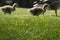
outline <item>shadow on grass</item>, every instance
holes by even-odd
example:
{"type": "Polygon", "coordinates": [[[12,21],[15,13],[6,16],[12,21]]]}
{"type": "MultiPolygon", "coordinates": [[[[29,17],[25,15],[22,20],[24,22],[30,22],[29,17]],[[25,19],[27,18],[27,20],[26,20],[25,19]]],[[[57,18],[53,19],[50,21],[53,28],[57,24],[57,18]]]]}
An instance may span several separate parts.
{"type": "Polygon", "coordinates": [[[52,15],[50,16],[59,17],[60,19],[60,16],[59,15],[55,16],[57,15],[52,15]]]}

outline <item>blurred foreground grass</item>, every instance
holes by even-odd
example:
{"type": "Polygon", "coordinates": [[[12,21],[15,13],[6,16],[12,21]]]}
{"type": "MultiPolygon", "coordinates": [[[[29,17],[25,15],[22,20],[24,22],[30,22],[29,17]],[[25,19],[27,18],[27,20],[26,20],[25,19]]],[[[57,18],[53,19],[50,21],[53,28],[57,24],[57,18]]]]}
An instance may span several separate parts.
{"type": "Polygon", "coordinates": [[[51,12],[50,10],[46,12],[44,16],[43,15],[37,16],[31,16],[33,15],[26,11],[29,9],[23,8],[17,8],[17,9],[14,13],[13,11],[11,15],[8,14],[4,15],[4,14],[0,9],[0,40],[60,40],[60,15],[59,17],[60,10],[58,10],[58,17],[56,17],[53,10],[51,12]]]}

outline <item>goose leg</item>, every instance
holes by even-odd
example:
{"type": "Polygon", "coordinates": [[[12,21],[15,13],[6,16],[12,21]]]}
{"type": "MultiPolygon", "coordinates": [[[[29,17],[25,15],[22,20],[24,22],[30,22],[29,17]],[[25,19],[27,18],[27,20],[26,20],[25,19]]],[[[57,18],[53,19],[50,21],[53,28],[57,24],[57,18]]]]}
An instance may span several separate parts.
{"type": "Polygon", "coordinates": [[[8,13],[11,14],[11,12],[8,13]]]}
{"type": "Polygon", "coordinates": [[[43,11],[43,17],[44,15],[45,11],[44,13],[43,11]]]}
{"type": "Polygon", "coordinates": [[[57,10],[55,10],[55,13],[57,17],[57,10]]]}
{"type": "Polygon", "coordinates": [[[6,12],[3,13],[6,14],[6,12]]]}

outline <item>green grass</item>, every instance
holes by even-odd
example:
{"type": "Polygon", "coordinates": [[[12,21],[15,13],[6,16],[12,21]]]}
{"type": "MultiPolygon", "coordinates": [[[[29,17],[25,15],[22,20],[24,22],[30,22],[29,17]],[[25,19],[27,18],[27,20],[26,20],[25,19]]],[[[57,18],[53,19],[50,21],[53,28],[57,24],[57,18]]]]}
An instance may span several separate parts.
{"type": "Polygon", "coordinates": [[[60,40],[60,13],[59,15],[60,11],[59,9],[58,11],[58,17],[56,17],[54,11],[53,10],[49,10],[45,13],[44,17],[43,15],[35,16],[34,16],[28,12],[26,11],[29,9],[23,8],[17,8],[17,9],[14,13],[13,11],[11,15],[7,14],[3,15],[5,14],[0,10],[0,40],[60,40]]]}

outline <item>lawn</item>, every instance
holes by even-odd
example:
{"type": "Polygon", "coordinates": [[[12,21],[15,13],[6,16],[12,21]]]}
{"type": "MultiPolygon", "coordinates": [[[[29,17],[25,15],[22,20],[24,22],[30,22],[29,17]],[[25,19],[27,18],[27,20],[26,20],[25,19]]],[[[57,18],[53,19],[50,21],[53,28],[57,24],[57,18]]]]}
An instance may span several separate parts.
{"type": "Polygon", "coordinates": [[[0,40],[60,40],[60,13],[59,15],[60,11],[59,9],[58,11],[58,15],[56,18],[54,11],[52,10],[48,10],[46,11],[44,17],[42,14],[38,16],[33,16],[30,12],[26,11],[29,9],[23,8],[16,8],[16,11],[12,12],[12,14],[11,15],[7,14],[4,14],[0,9],[0,40]]]}

